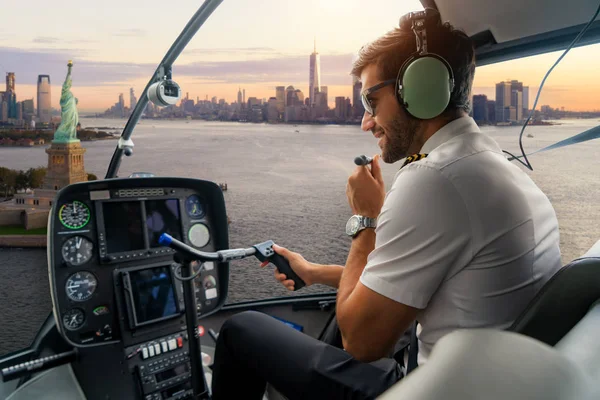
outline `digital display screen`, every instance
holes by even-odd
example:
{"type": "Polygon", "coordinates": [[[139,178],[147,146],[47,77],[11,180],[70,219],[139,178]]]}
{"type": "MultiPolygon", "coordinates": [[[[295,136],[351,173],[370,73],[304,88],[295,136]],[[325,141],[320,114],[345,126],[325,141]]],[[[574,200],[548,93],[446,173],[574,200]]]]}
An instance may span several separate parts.
{"type": "Polygon", "coordinates": [[[105,202],[102,204],[104,217],[105,233],[108,253],[116,253],[137,250],[145,248],[144,244],[143,225],[141,209],[141,203],[136,201],[128,202],[105,202]]]}
{"type": "Polygon", "coordinates": [[[177,314],[178,312],[170,268],[166,266],[148,269],[135,271],[129,273],[134,306],[134,310],[138,324],[162,319],[177,314]]]}
{"type": "Polygon", "coordinates": [[[161,247],[158,241],[162,233],[167,233],[176,239],[182,240],[181,231],[179,201],[176,199],[163,199],[161,200],[150,200],[146,201],[146,224],[150,247],[161,247]]]}
{"type": "Polygon", "coordinates": [[[190,369],[187,363],[185,363],[177,366],[168,370],[160,372],[155,375],[157,384],[158,383],[167,380],[190,371],[190,369]]]}

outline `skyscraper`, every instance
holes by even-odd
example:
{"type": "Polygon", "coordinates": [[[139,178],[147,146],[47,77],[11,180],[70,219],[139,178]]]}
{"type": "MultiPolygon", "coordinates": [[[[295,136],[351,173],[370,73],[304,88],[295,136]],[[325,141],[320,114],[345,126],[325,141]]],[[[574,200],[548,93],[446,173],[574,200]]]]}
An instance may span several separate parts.
{"type": "Polygon", "coordinates": [[[311,106],[315,106],[315,93],[321,90],[320,83],[320,56],[316,49],[316,39],[315,37],[314,48],[314,52],[310,55],[309,86],[309,94],[311,106]]]}
{"type": "Polygon", "coordinates": [[[295,88],[291,85],[287,87],[285,91],[285,106],[294,106],[294,100],[295,88]]]}
{"type": "Polygon", "coordinates": [[[276,97],[275,95],[276,101],[277,111],[281,113],[283,113],[285,109],[285,104],[286,100],[285,93],[285,87],[283,86],[277,86],[276,89],[276,97]]]}
{"type": "Polygon", "coordinates": [[[134,90],[133,88],[130,88],[130,109],[132,110],[136,107],[137,103],[137,99],[135,95],[134,90]]]}
{"type": "Polygon", "coordinates": [[[525,119],[529,116],[529,87],[524,85],[523,90],[522,98],[523,106],[523,113],[525,119]]]}
{"type": "Polygon", "coordinates": [[[8,72],[6,76],[6,90],[4,94],[4,99],[7,103],[7,111],[9,119],[18,119],[18,111],[16,95],[15,84],[15,74],[12,72],[8,72]]]}
{"type": "Polygon", "coordinates": [[[51,83],[49,75],[38,75],[37,90],[37,114],[40,122],[45,123],[49,123],[51,120],[51,83]]]}
{"type": "Polygon", "coordinates": [[[119,113],[120,117],[124,117],[125,115],[125,106],[124,97],[123,93],[120,93],[119,96],[119,103],[118,101],[119,109],[119,113]]]}
{"type": "Polygon", "coordinates": [[[243,99],[241,89],[240,87],[238,90],[237,99],[238,105],[240,108],[243,103],[243,99]]]}
{"type": "Polygon", "coordinates": [[[15,92],[15,74],[12,72],[8,72],[6,76],[6,92],[11,92],[9,91],[15,92]]]}
{"type": "Polygon", "coordinates": [[[243,96],[242,103],[245,104],[246,104],[246,96],[245,89],[243,89],[243,96]]]}
{"type": "Polygon", "coordinates": [[[496,84],[496,122],[504,122],[508,121],[509,117],[508,113],[506,108],[511,106],[511,82],[510,81],[506,82],[501,82],[496,84]]]}
{"type": "Polygon", "coordinates": [[[474,95],[472,103],[473,105],[473,119],[477,122],[487,122],[489,118],[488,115],[488,101],[486,95],[474,95]]]}
{"type": "Polygon", "coordinates": [[[353,113],[354,117],[361,117],[364,113],[364,108],[362,104],[361,96],[362,86],[362,82],[355,76],[353,76],[353,84],[352,88],[353,98],[353,113]]]}

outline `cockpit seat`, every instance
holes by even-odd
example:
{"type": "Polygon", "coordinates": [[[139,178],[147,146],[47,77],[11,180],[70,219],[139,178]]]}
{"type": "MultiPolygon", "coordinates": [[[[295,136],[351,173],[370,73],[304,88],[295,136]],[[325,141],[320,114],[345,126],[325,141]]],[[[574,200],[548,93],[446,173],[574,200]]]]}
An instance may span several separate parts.
{"type": "Polygon", "coordinates": [[[600,300],[600,254],[589,256],[595,254],[590,251],[583,257],[575,260],[558,271],[543,287],[509,329],[511,331],[517,332],[536,339],[551,346],[557,343],[586,315],[593,303],[600,300]]]}
{"type": "Polygon", "coordinates": [[[476,399],[503,400],[507,399],[550,400],[588,400],[600,398],[600,342],[596,340],[600,335],[600,302],[554,347],[529,337],[513,332],[485,329],[472,329],[458,330],[445,336],[436,343],[427,363],[418,368],[378,398],[384,400],[402,399],[421,400],[465,400],[476,399]]]}

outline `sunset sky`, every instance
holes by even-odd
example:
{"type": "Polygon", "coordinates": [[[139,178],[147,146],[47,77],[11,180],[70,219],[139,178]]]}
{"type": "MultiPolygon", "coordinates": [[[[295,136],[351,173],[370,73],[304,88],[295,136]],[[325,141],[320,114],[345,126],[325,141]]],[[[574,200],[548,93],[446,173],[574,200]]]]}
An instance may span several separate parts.
{"type": "MultiPolygon", "coordinates": [[[[246,88],[246,97],[266,98],[274,96],[276,85],[293,85],[307,94],[309,55],[313,49],[313,38],[317,37],[317,48],[321,56],[321,83],[329,87],[330,104],[335,96],[351,96],[351,79],[349,72],[354,55],[361,46],[396,26],[401,14],[422,8],[418,0],[372,0],[369,5],[363,0],[308,0],[298,1],[266,0],[225,0],[205,24],[174,65],[174,78],[193,99],[217,96],[230,102],[235,101],[238,87],[246,88]]],[[[109,0],[80,3],[70,0],[32,1],[27,2],[9,1],[2,3],[3,22],[0,26],[0,59],[1,91],[6,72],[16,72],[18,101],[36,97],[37,74],[50,74],[52,82],[52,105],[58,109],[60,91],[69,58],[74,61],[73,80],[80,111],[102,111],[116,102],[120,93],[124,93],[128,106],[130,86],[139,95],[165,52],[201,3],[197,0],[177,0],[171,9],[164,9],[170,3],[153,0],[109,0]]],[[[548,79],[539,103],[574,110],[600,109],[600,80],[595,72],[600,62],[600,44],[572,50],[548,79]]],[[[507,79],[517,79],[530,86],[530,108],[544,74],[561,53],[543,55],[484,67],[477,69],[473,93],[495,98],[495,83],[507,79]]]]}

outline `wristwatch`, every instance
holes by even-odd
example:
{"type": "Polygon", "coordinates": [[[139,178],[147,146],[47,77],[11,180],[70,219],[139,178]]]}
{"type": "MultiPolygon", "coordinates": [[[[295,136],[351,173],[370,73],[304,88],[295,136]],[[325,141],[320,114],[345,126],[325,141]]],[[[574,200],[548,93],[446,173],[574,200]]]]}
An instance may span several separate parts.
{"type": "Polygon", "coordinates": [[[366,228],[375,228],[377,224],[377,220],[374,218],[365,217],[360,215],[353,215],[348,219],[346,226],[346,234],[352,237],[354,237],[362,230],[366,228]]]}

